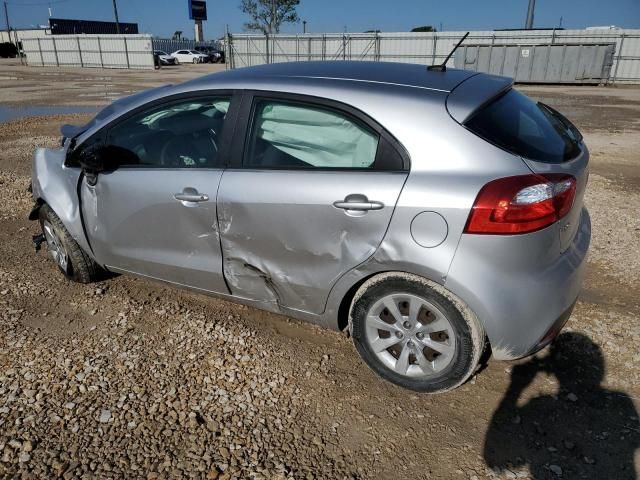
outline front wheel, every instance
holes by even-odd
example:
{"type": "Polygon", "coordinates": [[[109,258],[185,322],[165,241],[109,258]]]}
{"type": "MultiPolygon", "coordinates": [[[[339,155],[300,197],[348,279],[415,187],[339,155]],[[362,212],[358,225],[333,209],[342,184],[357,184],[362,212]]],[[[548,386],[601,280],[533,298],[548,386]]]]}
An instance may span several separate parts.
{"type": "Polygon", "coordinates": [[[99,265],[94,262],[82,249],[69,233],[62,222],[53,210],[46,204],[39,209],[39,218],[41,227],[46,240],[48,251],[58,267],[68,279],[81,283],[89,283],[98,279],[102,271],[99,265]]]}
{"type": "Polygon", "coordinates": [[[388,273],[369,279],[357,292],[352,303],[350,318],[354,344],[364,361],[378,374],[385,379],[400,386],[420,392],[437,393],[453,389],[465,382],[476,368],[484,347],[484,331],[473,313],[456,298],[442,287],[421,277],[402,273],[388,273]]]}

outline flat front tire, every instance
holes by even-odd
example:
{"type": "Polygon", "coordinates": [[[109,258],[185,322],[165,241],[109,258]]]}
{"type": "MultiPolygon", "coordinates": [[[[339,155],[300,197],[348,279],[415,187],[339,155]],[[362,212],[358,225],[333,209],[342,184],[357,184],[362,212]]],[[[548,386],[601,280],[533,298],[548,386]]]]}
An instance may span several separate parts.
{"type": "Polygon", "coordinates": [[[98,279],[102,271],[101,267],[87,255],[69,233],[62,222],[53,210],[46,204],[39,209],[39,220],[46,242],[49,253],[58,267],[68,279],[81,283],[89,283],[98,279]]]}
{"type": "Polygon", "coordinates": [[[403,387],[420,392],[439,393],[453,389],[465,382],[473,373],[478,363],[484,347],[484,330],[475,316],[462,302],[441,286],[415,275],[403,273],[386,273],[374,277],[363,284],[354,297],[350,313],[350,324],[355,347],[368,366],[384,379],[403,387]]]}

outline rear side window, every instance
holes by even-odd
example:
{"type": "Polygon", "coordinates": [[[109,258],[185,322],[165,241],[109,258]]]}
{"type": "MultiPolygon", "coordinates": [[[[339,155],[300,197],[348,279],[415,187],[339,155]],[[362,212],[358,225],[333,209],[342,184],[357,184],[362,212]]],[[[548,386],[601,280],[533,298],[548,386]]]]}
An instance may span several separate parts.
{"type": "Polygon", "coordinates": [[[269,168],[330,168],[369,169],[374,167],[379,138],[377,134],[354,119],[333,110],[313,105],[266,100],[256,102],[247,153],[243,164],[248,167],[269,168]]]}
{"type": "Polygon", "coordinates": [[[487,105],[465,122],[465,126],[484,139],[508,151],[528,159],[550,163],[560,163],[575,158],[580,152],[580,144],[581,138],[576,128],[565,118],[552,109],[540,103],[536,103],[528,97],[515,90],[511,90],[487,105]]]}

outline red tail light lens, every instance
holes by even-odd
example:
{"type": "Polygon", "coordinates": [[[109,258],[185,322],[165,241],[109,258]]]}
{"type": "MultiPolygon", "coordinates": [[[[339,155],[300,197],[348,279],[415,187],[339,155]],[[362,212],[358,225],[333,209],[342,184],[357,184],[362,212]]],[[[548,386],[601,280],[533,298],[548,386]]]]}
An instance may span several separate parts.
{"type": "Polygon", "coordinates": [[[562,174],[532,175],[528,175],[508,177],[492,181],[485,185],[479,193],[469,216],[464,233],[483,234],[519,234],[531,232],[547,227],[566,215],[571,210],[576,190],[576,180],[573,176],[562,174]]]}

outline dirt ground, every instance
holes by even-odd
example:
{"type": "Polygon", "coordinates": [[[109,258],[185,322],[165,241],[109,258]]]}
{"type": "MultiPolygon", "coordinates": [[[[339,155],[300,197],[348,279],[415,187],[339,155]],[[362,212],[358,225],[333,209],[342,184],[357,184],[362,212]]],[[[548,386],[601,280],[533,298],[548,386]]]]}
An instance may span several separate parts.
{"type": "MultiPolygon", "coordinates": [[[[531,359],[509,363],[489,361],[469,382],[452,392],[438,396],[421,395],[395,387],[377,378],[359,359],[349,339],[342,334],[267,313],[134,278],[117,276],[89,286],[65,281],[45,252],[35,253],[30,239],[39,227],[26,219],[31,203],[28,188],[34,147],[57,145],[59,124],[88,120],[88,114],[32,117],[0,124],[0,477],[21,478],[328,478],[404,478],[421,479],[544,478],[634,479],[640,469],[640,226],[640,87],[520,87],[523,91],[565,112],[582,130],[591,152],[591,173],[586,200],[594,225],[587,279],[574,312],[559,343],[531,359]]],[[[103,105],[114,98],[144,88],[201,75],[220,66],[192,65],[147,72],[23,67],[0,62],[0,106],[21,107],[29,105],[103,105]]]]}

